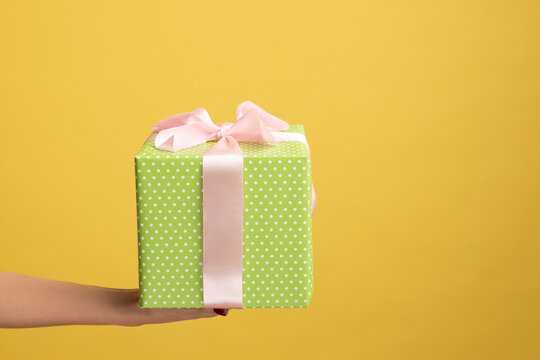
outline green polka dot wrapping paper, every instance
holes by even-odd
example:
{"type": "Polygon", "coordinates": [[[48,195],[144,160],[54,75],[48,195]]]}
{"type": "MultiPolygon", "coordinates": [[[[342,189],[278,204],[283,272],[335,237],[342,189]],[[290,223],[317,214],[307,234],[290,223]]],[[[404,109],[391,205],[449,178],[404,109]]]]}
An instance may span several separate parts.
{"type": "MultiPolygon", "coordinates": [[[[313,291],[313,265],[311,217],[311,170],[309,152],[303,143],[290,141],[274,145],[262,143],[239,143],[243,153],[243,182],[244,203],[243,226],[243,263],[242,284],[243,308],[304,308],[309,304],[313,291]]],[[[203,308],[203,258],[202,161],[204,152],[214,145],[215,141],[174,152],[170,152],[157,149],[153,141],[147,141],[135,157],[138,233],[140,306],[144,308],[203,308]]],[[[305,134],[302,125],[291,125],[286,132],[305,134]]]]}

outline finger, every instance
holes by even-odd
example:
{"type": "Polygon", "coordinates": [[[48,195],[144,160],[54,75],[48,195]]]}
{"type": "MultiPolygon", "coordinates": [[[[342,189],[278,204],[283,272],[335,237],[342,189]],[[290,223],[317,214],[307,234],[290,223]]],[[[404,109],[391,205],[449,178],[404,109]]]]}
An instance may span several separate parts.
{"type": "Polygon", "coordinates": [[[225,316],[227,315],[229,310],[227,309],[214,309],[214,312],[221,316],[225,316]]]}
{"type": "Polygon", "coordinates": [[[208,309],[202,308],[204,309],[141,309],[142,322],[147,324],[154,323],[163,323],[196,319],[203,318],[208,318],[218,316],[212,309],[208,309]]]}

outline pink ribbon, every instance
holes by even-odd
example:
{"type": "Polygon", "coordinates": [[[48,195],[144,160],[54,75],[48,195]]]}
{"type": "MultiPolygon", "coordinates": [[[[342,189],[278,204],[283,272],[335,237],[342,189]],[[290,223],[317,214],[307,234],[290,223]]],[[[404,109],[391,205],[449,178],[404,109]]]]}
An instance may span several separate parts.
{"type": "MultiPolygon", "coordinates": [[[[280,132],[290,127],[286,122],[268,113],[248,100],[237,107],[237,121],[233,123],[214,124],[205,108],[199,108],[191,112],[174,115],[161,121],[151,128],[158,132],[155,138],[155,145],[158,149],[174,152],[211,141],[218,140],[216,144],[203,154],[203,295],[205,308],[243,308],[242,284],[243,253],[243,153],[237,142],[268,142],[274,144],[285,141],[300,141],[309,147],[304,134],[280,132]]],[[[315,206],[315,194],[312,185],[312,213],[315,206]]]]}

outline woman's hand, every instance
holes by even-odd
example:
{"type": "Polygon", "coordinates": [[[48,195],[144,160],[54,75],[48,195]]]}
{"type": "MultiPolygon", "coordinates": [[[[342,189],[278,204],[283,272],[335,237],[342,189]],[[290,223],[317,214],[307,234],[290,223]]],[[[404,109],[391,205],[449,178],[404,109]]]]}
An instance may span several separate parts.
{"type": "Polygon", "coordinates": [[[213,317],[217,315],[227,316],[228,310],[224,309],[143,309],[138,306],[138,289],[116,289],[77,284],[50,280],[0,271],[0,324],[0,328],[20,328],[65,325],[111,325],[134,326],[213,317]]]}
{"type": "Polygon", "coordinates": [[[108,295],[113,308],[117,308],[120,314],[120,320],[118,325],[133,326],[148,324],[164,323],[202,318],[214,317],[217,315],[226,316],[229,310],[225,309],[147,309],[139,308],[139,296],[138,289],[130,290],[107,289],[114,291],[108,295]]]}

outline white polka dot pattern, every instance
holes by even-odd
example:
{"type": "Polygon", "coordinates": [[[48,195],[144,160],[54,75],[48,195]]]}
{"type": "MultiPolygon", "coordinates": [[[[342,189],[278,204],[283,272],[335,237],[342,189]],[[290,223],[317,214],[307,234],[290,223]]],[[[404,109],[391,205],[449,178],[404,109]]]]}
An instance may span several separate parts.
{"type": "MultiPolygon", "coordinates": [[[[298,142],[286,142],[275,145],[251,143],[240,143],[244,156],[244,262],[243,285],[244,307],[249,308],[282,307],[305,307],[309,302],[313,289],[313,277],[311,235],[311,177],[310,162],[305,145],[298,142]]],[[[208,143],[173,153],[157,150],[152,142],[145,144],[135,158],[137,187],[139,254],[140,303],[142,307],[167,308],[203,308],[202,272],[202,153],[214,144],[208,143]]],[[[303,133],[302,125],[292,125],[288,131],[303,133]]]]}

